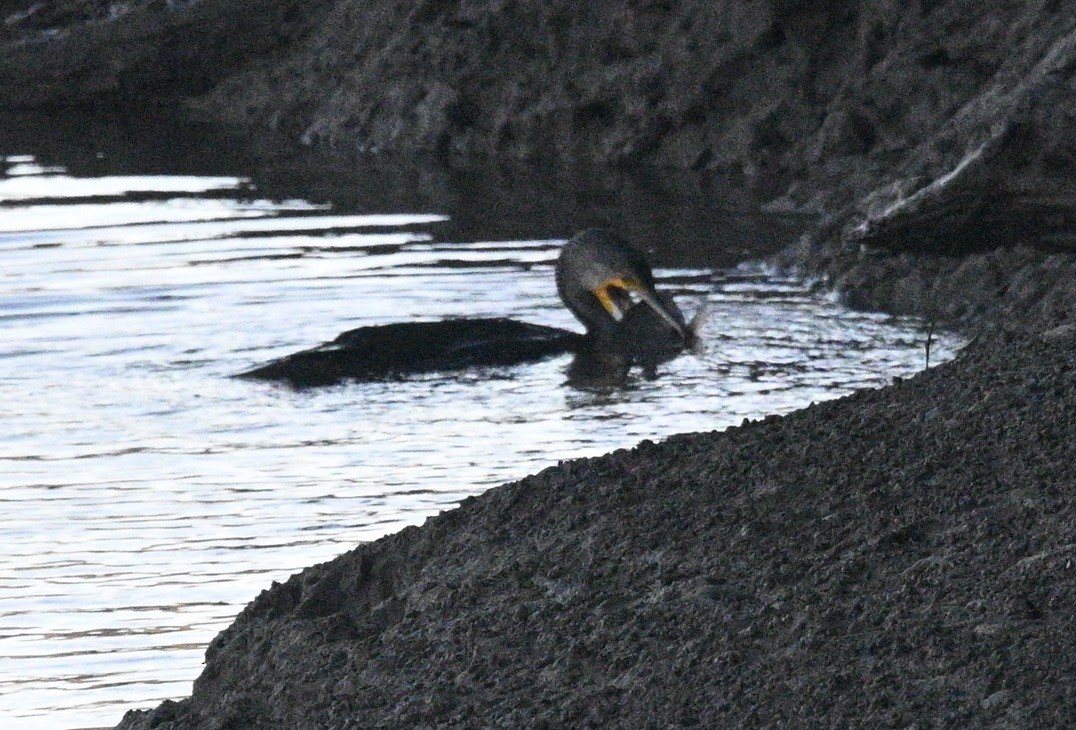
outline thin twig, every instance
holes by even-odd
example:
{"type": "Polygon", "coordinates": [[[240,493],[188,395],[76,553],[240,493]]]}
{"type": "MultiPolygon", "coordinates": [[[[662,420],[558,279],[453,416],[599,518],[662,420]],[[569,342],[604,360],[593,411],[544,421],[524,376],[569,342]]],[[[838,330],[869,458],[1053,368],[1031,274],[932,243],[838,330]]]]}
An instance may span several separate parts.
{"type": "Polygon", "coordinates": [[[932,342],[935,323],[932,320],[929,325],[925,350],[925,369],[929,369],[930,365],[930,355],[932,342]]]}

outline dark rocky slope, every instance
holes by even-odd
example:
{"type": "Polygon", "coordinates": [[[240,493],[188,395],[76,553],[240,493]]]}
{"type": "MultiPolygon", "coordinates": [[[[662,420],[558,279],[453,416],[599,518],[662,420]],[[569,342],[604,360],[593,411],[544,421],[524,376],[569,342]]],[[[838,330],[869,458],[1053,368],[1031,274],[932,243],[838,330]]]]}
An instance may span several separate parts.
{"type": "Polygon", "coordinates": [[[184,2],[57,0],[32,5],[0,1],[0,105],[143,104],[149,99],[178,95],[209,116],[348,151],[417,151],[433,154],[734,170],[776,207],[824,212],[827,222],[793,249],[783,262],[846,292],[856,306],[889,308],[975,324],[1005,318],[1050,326],[1075,305],[1073,256],[1076,251],[1076,8],[1071,0],[1032,0],[997,5],[963,1],[812,3],[789,0],[577,3],[571,0],[317,0],[189,0],[184,2]],[[861,244],[887,252],[918,251],[916,259],[861,257],[861,244]]]}
{"type": "Polygon", "coordinates": [[[105,0],[45,0],[30,3],[13,0],[0,0],[0,108],[9,109],[74,106],[110,108],[121,105],[136,110],[146,104],[204,93],[220,81],[259,58],[281,52],[311,30],[330,0],[130,0],[122,3],[105,0]]]}
{"type": "Polygon", "coordinates": [[[809,727],[1063,727],[1076,715],[1076,425],[1076,327],[1038,335],[1007,336],[973,344],[956,361],[894,385],[718,433],[685,435],[596,458],[569,462],[465,501],[461,507],[309,569],[261,594],[211,645],[191,699],[126,715],[123,728],[334,727],[809,727]]]}

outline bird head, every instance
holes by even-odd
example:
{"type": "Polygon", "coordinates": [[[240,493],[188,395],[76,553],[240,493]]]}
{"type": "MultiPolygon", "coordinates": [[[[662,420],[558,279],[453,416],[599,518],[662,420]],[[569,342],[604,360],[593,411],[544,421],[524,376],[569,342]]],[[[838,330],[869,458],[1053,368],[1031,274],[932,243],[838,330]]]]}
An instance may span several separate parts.
{"type": "Polygon", "coordinates": [[[617,326],[623,323],[629,310],[641,304],[648,306],[684,341],[687,337],[687,327],[682,314],[669,297],[661,297],[656,290],[652,271],[642,254],[626,246],[606,231],[595,229],[580,233],[565,244],[557,261],[556,276],[558,291],[565,304],[592,333],[615,331],[617,326]]]}

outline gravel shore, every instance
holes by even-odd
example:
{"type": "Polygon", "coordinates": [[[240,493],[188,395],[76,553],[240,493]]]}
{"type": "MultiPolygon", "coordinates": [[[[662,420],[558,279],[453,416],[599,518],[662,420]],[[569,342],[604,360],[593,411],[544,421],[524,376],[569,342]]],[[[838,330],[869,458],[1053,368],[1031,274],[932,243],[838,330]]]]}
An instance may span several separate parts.
{"type": "Polygon", "coordinates": [[[120,728],[334,727],[909,727],[1064,727],[1076,714],[1076,548],[1076,328],[1066,327],[1040,335],[994,335],[971,344],[956,360],[893,385],[716,433],[687,434],[592,459],[571,461],[465,501],[460,507],[307,570],[262,593],[211,645],[191,699],[127,714],[120,728]]]}

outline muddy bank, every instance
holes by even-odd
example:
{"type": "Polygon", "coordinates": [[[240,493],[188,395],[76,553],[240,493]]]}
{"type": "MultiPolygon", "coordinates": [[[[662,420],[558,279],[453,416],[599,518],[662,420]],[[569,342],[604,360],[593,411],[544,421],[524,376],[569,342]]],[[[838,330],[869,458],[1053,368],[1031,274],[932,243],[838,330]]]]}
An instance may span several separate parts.
{"type": "Polygon", "coordinates": [[[286,139],[354,153],[408,151],[449,157],[521,159],[544,166],[569,161],[625,166],[731,170],[775,208],[822,213],[826,221],[781,261],[846,293],[855,306],[914,312],[975,327],[996,321],[1055,325],[1074,304],[1076,128],[1076,18],[1070,3],[1042,0],[995,7],[963,0],[899,3],[710,2],[616,2],[597,9],[567,0],[475,0],[459,3],[340,0],[300,3],[288,0],[107,3],[102,0],[58,0],[31,4],[0,2],[0,106],[143,105],[150,99],[176,98],[212,118],[283,134],[286,139]]]}
{"type": "Polygon", "coordinates": [[[1076,523],[1074,430],[1076,426],[1076,331],[1072,327],[1044,336],[1006,336],[972,344],[956,361],[897,384],[717,433],[685,435],[592,459],[571,461],[465,501],[461,507],[302,572],[264,592],[211,644],[192,698],[125,716],[123,728],[500,726],[504,727],[811,726],[905,727],[924,722],[963,727],[1062,727],[1076,714],[1076,523]]]}
{"type": "Polygon", "coordinates": [[[652,166],[731,171],[774,209],[817,213],[823,221],[777,261],[844,293],[854,306],[917,313],[976,329],[1015,325],[1052,334],[984,334],[958,361],[899,384],[717,434],[686,435],[593,460],[571,462],[465,502],[461,508],[307,570],[262,594],[212,645],[191,699],[128,715],[122,727],[618,726],[839,725],[869,726],[1058,727],[1076,715],[1073,459],[1076,335],[1056,329],[1076,308],[1076,17],[1069,2],[1045,0],[989,6],[962,0],[905,3],[615,2],[598,9],[568,0],[376,1],[206,0],[114,3],[0,3],[0,106],[127,106],[176,98],[206,117],[349,153],[410,151],[445,157],[518,159],[545,166],[572,160],[631,169],[652,166]]]}
{"type": "Polygon", "coordinates": [[[34,3],[0,0],[0,106],[7,110],[49,107],[129,108],[133,114],[148,104],[177,101],[207,92],[230,75],[248,67],[252,60],[281,52],[312,29],[329,0],[306,2],[295,0],[138,0],[123,2],[103,0],[44,0],[34,3]]]}

